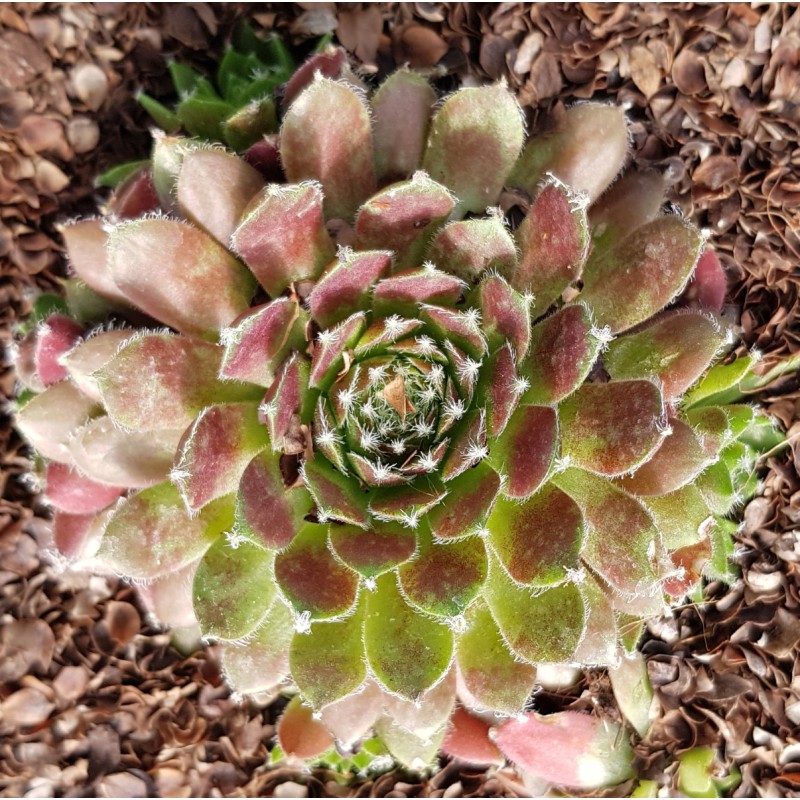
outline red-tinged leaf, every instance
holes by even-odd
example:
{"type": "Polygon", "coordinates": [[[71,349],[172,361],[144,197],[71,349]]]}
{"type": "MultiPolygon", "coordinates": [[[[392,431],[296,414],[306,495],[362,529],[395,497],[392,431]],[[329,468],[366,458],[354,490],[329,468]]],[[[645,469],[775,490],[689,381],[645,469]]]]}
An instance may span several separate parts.
{"type": "Polygon", "coordinates": [[[199,149],[189,152],[183,159],[177,181],[177,203],[182,215],[214,237],[223,247],[228,247],[233,232],[236,228],[243,213],[254,196],[262,189],[264,182],[259,172],[240,158],[217,149],[199,149]]]}
{"type": "Polygon", "coordinates": [[[225,347],[219,374],[222,379],[247,382],[266,387],[271,386],[280,365],[291,351],[305,349],[305,331],[308,315],[293,298],[280,297],[268,303],[251,309],[223,331],[220,339],[225,347]]]}
{"type": "Polygon", "coordinates": [[[282,594],[298,614],[305,614],[311,619],[325,619],[344,616],[355,604],[358,587],[358,575],[336,560],[327,545],[327,526],[310,523],[306,523],[287,548],[275,557],[275,577],[282,594]]]}
{"type": "Polygon", "coordinates": [[[454,306],[460,299],[464,291],[464,284],[460,279],[435,269],[423,268],[419,269],[406,270],[390,278],[384,279],[376,285],[374,293],[374,309],[376,313],[386,316],[393,314],[417,317],[421,303],[433,304],[443,306],[454,306]]]}
{"type": "Polygon", "coordinates": [[[355,312],[368,310],[371,306],[373,285],[381,278],[388,274],[392,267],[392,253],[383,249],[370,252],[341,251],[337,259],[325,270],[309,296],[308,301],[312,316],[323,330],[343,320],[355,312]]]}
{"type": "Polygon", "coordinates": [[[593,246],[602,249],[620,240],[641,226],[657,217],[666,199],[665,193],[666,185],[664,176],[656,170],[648,170],[636,171],[630,170],[618,180],[592,205],[589,214],[593,246]]]}
{"type": "Polygon", "coordinates": [[[449,627],[415,611],[407,603],[398,589],[396,576],[390,572],[377,579],[377,587],[366,594],[365,647],[368,662],[379,682],[388,690],[408,699],[414,700],[438,682],[451,666],[453,651],[453,635],[449,627]]]}
{"type": "Polygon", "coordinates": [[[244,160],[258,171],[267,183],[285,183],[285,178],[280,161],[279,138],[278,134],[264,134],[260,140],[249,146],[242,156],[244,160]]]}
{"type": "Polygon", "coordinates": [[[675,418],[669,420],[670,433],[652,457],[638,468],[631,476],[623,476],[616,481],[619,486],[630,493],[641,496],[664,495],[681,487],[694,480],[712,461],[703,448],[698,435],[687,423],[675,418]]]}
{"type": "Polygon", "coordinates": [[[695,267],[703,242],[700,232],[677,216],[663,216],[645,224],[618,243],[590,258],[584,270],[584,282],[581,298],[592,310],[599,325],[609,327],[615,333],[626,330],[648,319],[663,308],[682,291],[695,267]]]}
{"type": "Polygon", "coordinates": [[[616,615],[608,597],[609,587],[602,588],[592,574],[584,572],[585,578],[580,587],[588,612],[586,635],[576,651],[574,658],[575,662],[588,665],[609,666],[616,664],[619,659],[619,644],[620,632],[618,628],[616,615]]]}
{"type": "Polygon", "coordinates": [[[49,386],[65,379],[68,373],[60,358],[70,351],[79,343],[84,332],[82,326],[72,319],[61,314],[52,314],[37,328],[34,358],[36,373],[44,386],[49,386]]]}
{"type": "Polygon", "coordinates": [[[309,387],[313,389],[327,390],[345,365],[345,352],[352,349],[365,331],[367,323],[365,312],[358,312],[337,325],[321,333],[314,344],[311,367],[309,387]]]}
{"type": "Polygon", "coordinates": [[[646,461],[661,444],[667,428],[667,418],[663,400],[657,386],[649,381],[617,381],[605,384],[585,384],[559,406],[558,415],[561,432],[562,456],[567,457],[573,465],[607,476],[617,476],[634,470],[646,461]]]}
{"type": "Polygon", "coordinates": [[[223,353],[222,348],[196,339],[168,334],[146,333],[123,344],[112,358],[93,376],[109,416],[125,428],[138,431],[186,428],[202,410],[213,403],[258,399],[258,387],[218,381],[217,377],[223,353]]]}
{"type": "Polygon", "coordinates": [[[658,585],[651,561],[656,558],[661,547],[661,537],[644,505],[605,479],[579,469],[569,469],[553,477],[553,482],[577,502],[588,526],[582,557],[616,592],[639,603],[642,613],[647,613],[647,600],[656,597],[658,585]]]}
{"type": "Polygon", "coordinates": [[[460,680],[459,695],[474,709],[509,715],[519,714],[533,691],[536,675],[535,667],[520,660],[512,654],[487,606],[482,599],[470,606],[466,613],[467,629],[457,638],[456,657],[460,680]]]}
{"type": "Polygon", "coordinates": [[[65,380],[48,388],[28,401],[16,414],[16,426],[36,449],[40,453],[47,458],[64,463],[70,463],[72,459],[69,450],[69,438],[93,416],[100,412],[95,401],[81,394],[79,390],[65,380]]]}
{"type": "Polygon", "coordinates": [[[169,474],[182,433],[181,429],[138,432],[123,431],[107,415],[92,420],[75,432],[69,443],[70,460],[87,476],[97,481],[131,488],[145,488],[165,480],[169,474]]]}
{"type": "Polygon", "coordinates": [[[291,675],[305,701],[318,710],[348,695],[359,688],[367,676],[363,640],[364,606],[363,601],[354,613],[342,620],[318,622],[311,625],[309,631],[295,633],[290,650],[291,675]]]}
{"type": "Polygon", "coordinates": [[[62,356],[60,360],[64,366],[71,380],[83,394],[99,402],[102,398],[95,374],[114,357],[124,342],[132,337],[135,333],[130,329],[118,329],[109,331],[102,331],[77,344],[75,348],[62,356]]]}
{"type": "Polygon", "coordinates": [[[180,569],[137,586],[137,590],[146,607],[159,623],[174,628],[189,628],[198,624],[193,605],[192,588],[195,574],[199,564],[199,558],[180,569]]]}
{"type": "Polygon", "coordinates": [[[494,272],[508,279],[513,275],[517,267],[517,246],[499,214],[486,218],[478,218],[452,222],[440,230],[428,249],[426,260],[432,262],[441,270],[457,277],[469,284],[476,282],[481,276],[488,272],[494,272]]]}
{"type": "Polygon", "coordinates": [[[71,562],[81,561],[87,559],[91,559],[96,553],[102,539],[109,512],[74,515],[57,511],[53,516],[53,536],[54,544],[59,553],[71,562]]]}
{"type": "Polygon", "coordinates": [[[646,497],[644,502],[662,536],[663,544],[668,551],[694,545],[703,540],[707,540],[710,528],[714,523],[713,517],[707,503],[699,489],[693,485],[687,485],[672,492],[656,497],[646,497]]]}
{"type": "Polygon", "coordinates": [[[110,272],[117,285],[133,303],[150,316],[182,332],[203,338],[216,339],[218,331],[228,325],[249,306],[255,287],[252,275],[230,253],[204,232],[186,223],[166,218],[146,218],[121,224],[110,234],[108,245],[110,272]]]}
{"type": "Polygon", "coordinates": [[[487,522],[490,543],[502,564],[517,583],[535,586],[548,586],[564,580],[570,570],[577,569],[584,536],[582,512],[571,498],[552,485],[547,485],[523,503],[500,498],[487,522]]]}
{"type": "Polygon", "coordinates": [[[409,482],[410,477],[394,466],[385,464],[379,457],[371,459],[357,453],[349,452],[346,457],[349,465],[361,482],[373,487],[401,487],[409,482]]]}
{"type": "Polygon", "coordinates": [[[621,106],[596,103],[580,103],[568,109],[559,127],[554,131],[534,137],[527,144],[508,181],[509,185],[522,188],[533,195],[538,184],[550,173],[574,190],[588,195],[590,201],[596,200],[614,180],[625,162],[629,148],[627,123],[621,106]]]}
{"type": "Polygon", "coordinates": [[[153,183],[152,170],[148,164],[137,170],[126,178],[114,191],[108,201],[108,211],[118,219],[123,220],[136,219],[148,213],[155,212],[161,205],[153,183]]]}
{"type": "Polygon", "coordinates": [[[717,314],[722,310],[727,292],[727,277],[718,257],[712,249],[706,247],[698,262],[689,284],[680,299],[680,304],[696,307],[717,314]]]}
{"type": "Polygon", "coordinates": [[[419,266],[422,262],[425,250],[432,235],[445,221],[455,206],[455,199],[445,187],[432,180],[423,172],[418,172],[408,181],[391,185],[368,200],[359,210],[355,224],[355,246],[359,251],[385,247],[395,254],[395,270],[419,266]]]}
{"type": "Polygon", "coordinates": [[[101,296],[113,302],[127,307],[131,304],[125,292],[117,285],[110,271],[106,249],[109,234],[103,229],[103,221],[99,219],[91,219],[78,222],[64,227],[61,232],[67,251],[70,266],[76,275],[101,296]]]}
{"type": "Polygon", "coordinates": [[[582,595],[574,583],[568,582],[542,590],[520,587],[507,577],[502,568],[492,560],[489,575],[484,588],[484,597],[501,632],[512,653],[530,663],[560,663],[572,661],[574,652],[584,636],[587,613],[582,595]]]}
{"type": "Polygon", "coordinates": [[[531,346],[527,357],[520,367],[520,373],[531,384],[521,400],[522,404],[556,404],[571,394],[584,382],[597,358],[601,345],[601,338],[594,326],[585,305],[577,304],[564,307],[538,324],[533,328],[531,346]]]}
{"type": "Polygon", "coordinates": [[[427,134],[431,110],[437,99],[436,93],[423,76],[406,68],[392,73],[381,85],[372,99],[373,137],[375,152],[375,164],[378,180],[382,182],[407,178],[416,170],[421,160],[427,134]]]}
{"type": "Polygon", "coordinates": [[[325,459],[320,457],[304,461],[302,474],[306,485],[314,498],[320,514],[325,518],[355,525],[367,529],[369,522],[367,508],[368,496],[362,491],[356,481],[338,471],[325,459]]]}
{"type": "Polygon", "coordinates": [[[459,616],[479,594],[488,572],[488,565],[485,547],[482,539],[476,536],[445,543],[437,543],[422,530],[420,537],[419,553],[410,561],[402,565],[398,570],[401,589],[407,601],[424,613],[451,618],[459,616]]]}
{"type": "Polygon", "coordinates": [[[430,689],[425,692],[417,699],[413,701],[387,693],[384,696],[384,707],[386,715],[400,728],[421,738],[432,737],[443,728],[450,718],[455,707],[457,682],[455,670],[451,668],[445,677],[430,689]]]}
{"type": "Polygon", "coordinates": [[[490,447],[490,462],[507,480],[502,490],[506,496],[519,500],[529,497],[541,486],[558,454],[559,442],[559,426],[556,411],[550,407],[522,406],[514,414],[503,433],[490,447]]]}
{"type": "Polygon", "coordinates": [[[471,764],[482,765],[500,765],[503,760],[503,756],[489,737],[490,725],[472,714],[460,706],[455,709],[442,745],[442,751],[450,756],[471,764]]]}
{"type": "Polygon", "coordinates": [[[447,492],[438,484],[421,478],[412,485],[390,486],[375,490],[370,493],[369,509],[372,515],[386,521],[398,521],[410,528],[415,528],[420,520],[433,508],[445,499],[447,492]]]}
{"type": "Polygon", "coordinates": [[[451,189],[459,200],[460,213],[470,212],[483,213],[487,206],[494,205],[522,147],[524,136],[523,118],[518,104],[511,92],[504,85],[497,84],[478,88],[462,89],[445,100],[433,119],[422,165],[434,179],[451,189]]]}
{"type": "Polygon", "coordinates": [[[321,719],[325,726],[342,746],[349,749],[357,742],[367,736],[381,715],[385,694],[374,681],[368,680],[362,689],[326,706],[321,713],[321,719]]]}
{"type": "Polygon", "coordinates": [[[532,294],[535,298],[531,314],[534,318],[544,313],[569,285],[581,277],[582,268],[588,251],[589,233],[585,205],[570,187],[549,180],[533,202],[525,219],[519,228],[516,235],[520,250],[519,264],[511,282],[516,290],[532,294]]]}
{"type": "Polygon", "coordinates": [[[519,404],[524,385],[520,383],[514,352],[509,344],[499,349],[490,356],[482,371],[479,389],[479,397],[486,406],[489,438],[494,439],[501,435],[519,404]]]}
{"type": "Polygon", "coordinates": [[[450,342],[462,350],[471,358],[478,360],[486,353],[487,343],[477,319],[471,313],[425,304],[420,306],[422,319],[434,333],[435,338],[450,342]]]}
{"type": "Polygon", "coordinates": [[[322,191],[318,183],[308,182],[297,185],[270,184],[252,200],[231,240],[233,249],[249,267],[258,281],[271,296],[276,297],[292,283],[307,280],[315,280],[334,256],[334,246],[325,228],[322,191]]]}
{"type": "Polygon", "coordinates": [[[104,564],[128,577],[147,580],[177,571],[198,559],[233,521],[232,503],[227,500],[216,501],[194,517],[189,514],[176,488],[170,482],[163,482],[128,497],[117,506],[108,523],[98,556],[104,564]]]}
{"type": "Polygon", "coordinates": [[[423,324],[420,320],[404,318],[395,315],[375,321],[366,330],[355,347],[354,354],[358,359],[369,354],[379,352],[400,339],[404,339],[421,328],[423,324]]]}
{"type": "Polygon", "coordinates": [[[247,541],[238,542],[234,548],[225,537],[219,537],[205,553],[198,567],[193,584],[193,604],[203,635],[224,640],[236,640],[248,636],[265,620],[269,608],[275,596],[275,585],[272,573],[273,555],[267,551],[247,541]]]}
{"type": "Polygon", "coordinates": [[[699,311],[678,311],[665,314],[635,333],[617,339],[612,342],[604,359],[604,364],[613,379],[650,378],[660,380],[665,398],[669,400],[677,398],[693,385],[711,364],[725,343],[725,333],[714,319],[699,311]]]}
{"type": "Polygon", "coordinates": [[[278,742],[284,753],[295,758],[305,760],[312,759],[323,754],[334,746],[334,739],[322,723],[316,719],[310,707],[304,705],[300,696],[296,695],[290,702],[277,724],[277,730],[278,742]]]}
{"type": "Polygon", "coordinates": [[[245,642],[223,643],[221,647],[221,666],[228,683],[238,691],[247,694],[273,691],[290,674],[289,651],[294,632],[294,619],[292,613],[280,599],[275,599],[263,620],[254,632],[250,634],[245,642]]]}
{"type": "Polygon", "coordinates": [[[416,551],[417,539],[415,531],[396,522],[385,522],[375,521],[366,529],[351,525],[331,525],[329,535],[331,549],[340,560],[366,578],[374,578],[411,558],[416,551]]]}
{"type": "Polygon", "coordinates": [[[291,454],[302,452],[305,446],[302,426],[309,423],[313,413],[310,405],[312,398],[307,390],[310,373],[310,363],[306,357],[298,352],[293,352],[283,366],[279,374],[265,394],[260,411],[268,428],[273,451],[291,454]]]}
{"type": "Polygon", "coordinates": [[[329,46],[324,51],[314,54],[296,69],[285,86],[283,96],[283,108],[287,110],[294,101],[314,80],[318,73],[327,78],[338,78],[347,64],[346,52],[342,48],[329,46]]]}
{"type": "Polygon", "coordinates": [[[288,181],[319,180],[325,193],[325,217],[351,220],[362,202],[374,193],[376,186],[374,171],[371,126],[368,110],[359,95],[346,84],[320,77],[316,78],[293,103],[285,115],[280,134],[281,158],[288,181]]]}
{"type": "Polygon", "coordinates": [[[51,461],[47,466],[45,495],[48,501],[55,509],[72,514],[90,514],[99,511],[112,503],[123,493],[124,489],[97,482],[87,477],[68,465],[51,461]]]}
{"type": "Polygon", "coordinates": [[[207,147],[207,144],[197,139],[189,139],[179,136],[164,135],[160,132],[156,132],[153,138],[152,156],[151,160],[152,166],[153,184],[160,201],[161,208],[170,212],[175,210],[175,202],[176,186],[182,160],[186,154],[198,148],[207,147]]]}
{"type": "Polygon", "coordinates": [[[617,724],[575,712],[567,711],[542,717],[527,711],[524,717],[506,720],[494,732],[494,740],[504,755],[526,772],[546,781],[575,788],[592,789],[621,783],[632,775],[633,753],[627,738],[617,724]]]}
{"type": "Polygon", "coordinates": [[[190,509],[196,510],[218,497],[236,491],[245,468],[255,455],[267,446],[267,432],[259,422],[255,405],[236,403],[208,406],[187,430],[182,439],[171,475],[190,509]]]}
{"type": "Polygon", "coordinates": [[[243,472],[236,496],[236,532],[266,547],[279,549],[288,545],[303,525],[304,519],[313,507],[313,502],[308,492],[302,487],[287,489],[284,484],[280,468],[280,457],[264,449],[252,459],[243,472]]]}
{"type": "Polygon", "coordinates": [[[675,598],[682,598],[694,590],[701,580],[704,570],[712,556],[712,549],[711,540],[707,537],[701,541],[678,549],[670,554],[670,559],[678,574],[669,575],[663,582],[663,589],[669,595],[675,598]]]}
{"type": "Polygon", "coordinates": [[[449,482],[484,459],[487,453],[486,438],[486,425],[485,412],[477,409],[468,414],[453,430],[451,438],[452,442],[450,449],[443,462],[440,472],[442,480],[449,482]]]}
{"type": "Polygon", "coordinates": [[[482,280],[471,296],[469,302],[480,310],[483,330],[491,351],[507,343],[513,347],[517,359],[523,358],[527,352],[531,336],[531,325],[530,310],[528,304],[520,294],[510,287],[504,279],[496,275],[491,275],[482,280]]]}
{"type": "Polygon", "coordinates": [[[438,539],[445,540],[456,539],[482,532],[488,517],[500,491],[500,479],[496,472],[484,461],[448,482],[446,501],[431,509],[425,517],[434,536],[438,539]]]}

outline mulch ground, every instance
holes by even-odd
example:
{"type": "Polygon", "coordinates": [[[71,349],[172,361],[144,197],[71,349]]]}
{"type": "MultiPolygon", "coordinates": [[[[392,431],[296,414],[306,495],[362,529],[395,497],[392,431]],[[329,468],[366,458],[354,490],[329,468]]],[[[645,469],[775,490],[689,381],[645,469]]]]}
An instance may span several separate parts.
{"type": "MultiPolygon", "coordinates": [[[[133,97],[139,88],[161,98],[170,94],[165,55],[208,68],[242,15],[298,45],[333,31],[368,76],[384,74],[400,63],[439,68],[441,87],[503,78],[518,92],[534,130],[554,121],[570,101],[610,97],[626,105],[632,122],[636,160],[664,169],[671,182],[671,200],[711,235],[730,277],[728,316],[740,323],[739,353],[756,347],[766,367],[800,348],[798,313],[800,278],[800,10],[796,4],[372,4],[0,4],[0,336],[4,345],[0,389],[7,401],[14,395],[10,342],[36,291],[54,289],[64,268],[57,223],[91,211],[98,199],[91,178],[107,166],[148,152],[148,121],[133,97]]],[[[28,478],[27,452],[5,414],[0,423],[0,787],[3,796],[413,796],[482,797],[527,794],[511,770],[484,771],[449,762],[426,780],[396,771],[348,786],[329,774],[266,767],[277,706],[233,699],[221,680],[214,648],[182,656],[144,616],[132,586],[68,572],[41,556],[48,546],[48,513],[28,478]]],[[[739,766],[743,777],[736,796],[800,797],[800,382],[789,375],[758,396],[787,429],[792,446],[762,462],[763,492],[745,508],[736,552],[743,578],[732,587],[710,584],[705,604],[687,606],[649,625],[644,650],[662,714],[636,748],[642,774],[674,787],[674,756],[700,744],[718,749],[721,767],[739,766]]],[[[537,695],[539,708],[583,708],[612,717],[618,714],[604,672],[594,670],[569,692],[537,695]]]]}

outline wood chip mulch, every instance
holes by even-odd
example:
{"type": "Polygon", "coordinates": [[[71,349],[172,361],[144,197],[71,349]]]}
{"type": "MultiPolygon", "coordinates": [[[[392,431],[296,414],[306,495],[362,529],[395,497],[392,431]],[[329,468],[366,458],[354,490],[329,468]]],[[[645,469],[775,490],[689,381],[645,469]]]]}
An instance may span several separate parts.
{"type": "MultiPolygon", "coordinates": [[[[0,338],[0,390],[7,401],[15,390],[9,343],[36,290],[54,290],[64,269],[57,223],[92,210],[97,198],[91,179],[103,168],[148,152],[148,121],[133,99],[137,90],[169,96],[164,55],[174,55],[201,68],[210,66],[241,15],[297,44],[333,32],[368,76],[384,74],[404,61],[422,69],[438,65],[443,88],[503,78],[518,92],[534,130],[551,124],[576,98],[614,98],[629,108],[637,159],[667,171],[672,201],[709,232],[730,276],[730,315],[741,322],[740,352],[757,347],[766,367],[800,348],[800,58],[800,7],[793,3],[703,5],[687,4],[355,3],[271,4],[0,4],[0,338]]],[[[183,656],[145,619],[131,585],[64,572],[40,556],[48,543],[48,513],[28,479],[27,453],[5,414],[0,421],[0,788],[2,796],[277,796],[512,796],[526,792],[511,770],[485,771],[450,763],[426,780],[396,771],[348,786],[331,774],[265,767],[277,708],[233,699],[221,681],[214,648],[183,656]]],[[[762,465],[764,493],[745,508],[737,551],[743,579],[732,587],[710,584],[704,605],[687,606],[649,626],[644,652],[663,713],[636,748],[642,774],[674,788],[674,756],[700,744],[718,749],[722,765],[738,765],[743,777],[735,796],[800,797],[800,382],[788,375],[759,396],[788,430],[791,446],[762,465]]],[[[557,696],[539,696],[541,706],[592,709],[612,717],[617,713],[603,671],[588,671],[576,688],[557,696]]]]}

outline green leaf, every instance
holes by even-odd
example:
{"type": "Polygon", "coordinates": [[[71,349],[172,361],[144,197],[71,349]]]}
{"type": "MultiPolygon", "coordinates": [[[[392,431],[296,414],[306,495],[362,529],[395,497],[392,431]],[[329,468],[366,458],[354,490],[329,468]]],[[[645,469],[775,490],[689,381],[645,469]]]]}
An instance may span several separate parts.
{"type": "Polygon", "coordinates": [[[198,72],[189,66],[175,60],[171,60],[168,64],[168,68],[174,85],[177,92],[181,95],[187,95],[193,92],[197,86],[199,81],[203,76],[198,72]]]}
{"type": "Polygon", "coordinates": [[[143,92],[138,94],[137,99],[140,104],[154,120],[158,127],[168,134],[175,134],[181,127],[181,120],[179,116],[163,104],[143,92]]]}
{"type": "Polygon", "coordinates": [[[113,166],[96,177],[94,182],[96,187],[102,187],[115,188],[122,183],[131,175],[151,162],[148,160],[133,160],[113,166]]]}
{"type": "Polygon", "coordinates": [[[754,356],[747,356],[735,359],[732,363],[718,365],[709,370],[700,382],[687,392],[683,401],[683,408],[688,409],[695,407],[718,406],[737,402],[744,396],[739,388],[743,378],[749,373],[755,361],[754,356]]]}

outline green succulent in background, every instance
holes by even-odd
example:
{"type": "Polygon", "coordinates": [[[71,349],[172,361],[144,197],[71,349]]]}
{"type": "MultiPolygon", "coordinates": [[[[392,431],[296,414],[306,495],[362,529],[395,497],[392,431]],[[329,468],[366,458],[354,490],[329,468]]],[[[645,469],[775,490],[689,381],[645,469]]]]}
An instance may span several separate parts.
{"type": "MultiPolygon", "coordinates": [[[[619,173],[629,158],[627,122],[618,107],[587,102],[569,109],[559,129],[527,140],[520,108],[504,85],[462,89],[440,102],[424,77],[404,69],[390,76],[368,101],[347,79],[345,60],[334,50],[327,77],[317,55],[287,83],[270,174],[219,146],[176,136],[158,136],[150,165],[111,195],[106,218],[75,222],[63,231],[74,272],[65,307],[43,311],[20,344],[19,373],[30,394],[16,420],[35,449],[55,516],[55,542],[66,560],[140,581],[144,600],[163,623],[222,642],[222,663],[230,683],[242,693],[294,692],[278,727],[280,754],[341,764],[335,745],[360,769],[386,755],[419,768],[443,751],[482,764],[509,758],[530,775],[574,787],[598,786],[629,777],[632,753],[620,728],[571,711],[543,717],[525,710],[540,670],[554,664],[609,665],[621,707],[638,733],[646,732],[649,684],[634,653],[645,620],[698,588],[704,576],[731,580],[732,512],[756,490],[756,458],[783,441],[770,419],[741,399],[774,375],[758,376],[753,358],[725,360],[733,338],[721,316],[725,274],[699,231],[679,216],[663,213],[664,181],[653,171],[619,173]],[[513,230],[496,206],[514,197],[525,217],[513,230]],[[109,330],[96,326],[106,313],[129,323],[109,330]]],[[[255,100],[244,79],[258,54],[228,56],[220,104],[255,100]]],[[[212,99],[194,77],[180,122],[191,132],[185,107],[209,110],[212,99]]],[[[229,115],[204,130],[231,144],[229,115]]]]}

